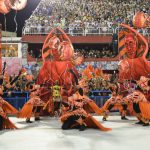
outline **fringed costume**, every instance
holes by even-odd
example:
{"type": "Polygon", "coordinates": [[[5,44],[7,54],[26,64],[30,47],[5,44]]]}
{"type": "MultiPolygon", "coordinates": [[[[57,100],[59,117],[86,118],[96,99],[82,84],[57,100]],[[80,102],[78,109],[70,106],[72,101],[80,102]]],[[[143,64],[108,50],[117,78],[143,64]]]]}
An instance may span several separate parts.
{"type": "MultiPolygon", "coordinates": [[[[9,119],[7,115],[9,114],[13,115],[17,115],[18,111],[12,106],[7,102],[0,96],[0,130],[5,129],[17,129],[17,128],[9,119]]],[[[3,92],[2,91],[2,87],[0,87],[0,94],[1,96],[3,92]]]]}
{"type": "Polygon", "coordinates": [[[147,78],[142,76],[139,81],[137,81],[139,87],[138,87],[136,91],[135,91],[131,94],[127,96],[127,100],[128,98],[131,102],[132,100],[133,106],[133,110],[136,117],[138,118],[139,122],[136,123],[138,124],[142,124],[143,126],[147,126],[149,125],[150,115],[150,102],[148,101],[149,99],[149,94],[148,95],[146,94],[145,96],[145,93],[149,93],[150,90],[150,79],[147,78]]]}
{"type": "MultiPolygon", "coordinates": [[[[96,113],[98,115],[102,114],[101,113],[101,109],[97,106],[93,100],[89,99],[89,97],[84,94],[82,95],[80,95],[80,93],[78,91],[70,97],[69,96],[68,100],[72,101],[76,102],[74,101],[79,101],[83,102],[83,106],[84,110],[88,113],[96,113]]],[[[83,92],[85,90],[84,88],[83,92]]]]}
{"type": "Polygon", "coordinates": [[[60,118],[63,123],[62,128],[63,129],[68,129],[77,128],[81,131],[88,127],[89,128],[97,128],[103,131],[107,131],[111,130],[110,128],[106,128],[102,125],[94,118],[90,115],[91,111],[96,113],[99,114],[100,112],[100,110],[96,104],[85,95],[87,95],[89,91],[88,82],[84,77],[81,81],[80,79],[78,86],[77,84],[77,91],[70,97],[68,97],[68,102],[64,102],[64,100],[62,103],[64,107],[63,108],[62,115],[60,118]]]}
{"type": "Polygon", "coordinates": [[[126,99],[124,97],[123,91],[120,90],[122,89],[120,89],[118,84],[110,84],[110,89],[112,92],[112,97],[108,100],[106,102],[102,108],[103,120],[106,121],[108,117],[109,112],[112,110],[119,110],[119,111],[121,115],[121,119],[124,120],[129,120],[126,117],[127,112],[129,109],[131,113],[131,109],[130,107],[131,103],[126,99]]]}
{"type": "Polygon", "coordinates": [[[31,123],[30,119],[33,115],[35,117],[35,121],[36,121],[40,120],[39,115],[40,117],[40,113],[43,108],[45,104],[40,98],[39,95],[40,94],[39,91],[39,87],[36,86],[38,85],[30,85],[30,99],[28,101],[23,107],[20,112],[18,116],[18,118],[26,118],[26,122],[29,123],[31,123]]]}
{"type": "Polygon", "coordinates": [[[63,102],[63,112],[61,117],[60,118],[61,122],[62,120],[63,126],[62,124],[62,129],[66,130],[69,129],[80,129],[78,130],[82,131],[86,128],[88,127],[89,128],[97,128],[103,131],[108,131],[112,129],[108,128],[107,128],[102,125],[94,118],[88,113],[83,109],[84,102],[79,100],[80,101],[71,101],[73,100],[67,102],[63,102]]]}

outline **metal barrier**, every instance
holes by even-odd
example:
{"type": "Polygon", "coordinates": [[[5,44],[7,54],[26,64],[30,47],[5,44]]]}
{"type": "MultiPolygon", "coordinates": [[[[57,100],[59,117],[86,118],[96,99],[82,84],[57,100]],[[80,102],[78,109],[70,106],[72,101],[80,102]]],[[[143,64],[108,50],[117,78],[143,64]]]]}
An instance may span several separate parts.
{"type": "MultiPolygon", "coordinates": [[[[71,36],[81,36],[96,35],[104,35],[104,34],[108,35],[112,35],[114,31],[114,29],[112,28],[107,27],[87,28],[81,28],[73,27],[75,28],[69,27],[71,28],[64,28],[62,29],[66,32],[65,33],[71,36]]],[[[32,26],[30,27],[24,27],[22,31],[23,35],[45,35],[49,34],[49,33],[52,28],[50,26],[44,27],[40,27],[40,28],[32,26]]]]}
{"type": "Polygon", "coordinates": [[[20,110],[27,101],[28,101],[29,97],[29,93],[27,92],[12,92],[11,95],[7,92],[4,92],[3,97],[3,99],[7,101],[8,102],[17,109],[20,110]]]}
{"type": "MultiPolygon", "coordinates": [[[[29,98],[29,93],[27,92],[12,92],[10,96],[8,92],[4,92],[3,97],[3,99],[10,103],[13,106],[17,109],[20,110],[28,100],[29,98]]],[[[89,97],[93,100],[94,100],[96,104],[100,107],[102,107],[107,100],[111,97],[111,91],[103,90],[97,90],[95,91],[90,91],[90,93],[89,97]]]]}
{"type": "Polygon", "coordinates": [[[89,97],[100,107],[102,107],[105,103],[111,96],[111,91],[107,90],[109,91],[105,90],[98,90],[94,91],[90,91],[90,93],[89,97]]]}
{"type": "MultiPolygon", "coordinates": [[[[86,28],[74,27],[70,27],[68,28],[64,28],[62,29],[66,32],[65,33],[71,36],[81,36],[102,35],[111,35],[115,33],[118,33],[119,29],[118,27],[114,28],[105,27],[101,27],[93,28],[95,27],[86,28]]],[[[33,26],[27,27],[25,26],[22,31],[23,35],[45,35],[49,34],[50,30],[51,32],[52,27],[48,26],[44,27],[40,26],[42,27],[33,26]]],[[[150,36],[150,28],[145,28],[147,29],[138,29],[139,32],[145,36],[150,36]]]]}

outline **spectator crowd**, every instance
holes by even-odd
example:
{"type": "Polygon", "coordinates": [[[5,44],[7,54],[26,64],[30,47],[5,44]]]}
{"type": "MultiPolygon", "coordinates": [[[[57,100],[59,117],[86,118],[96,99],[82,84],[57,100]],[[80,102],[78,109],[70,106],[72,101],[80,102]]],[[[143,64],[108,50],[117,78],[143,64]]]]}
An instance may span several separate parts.
{"type": "MultiPolygon", "coordinates": [[[[118,51],[117,50],[113,51],[111,50],[113,49],[108,46],[104,47],[101,49],[90,49],[86,47],[87,48],[76,48],[74,49],[75,53],[78,53],[82,55],[85,59],[88,58],[113,58],[117,57],[118,53],[118,51]]],[[[28,54],[33,58],[40,59],[42,58],[42,50],[39,48],[35,48],[37,49],[32,49],[28,50],[28,54]]],[[[147,56],[148,61],[150,58],[150,50],[149,50],[147,56]]]]}
{"type": "Polygon", "coordinates": [[[116,51],[114,54],[110,48],[110,50],[104,49],[100,50],[92,49],[88,50],[84,49],[75,49],[75,52],[82,54],[84,57],[85,58],[112,58],[116,57],[116,51]]]}
{"type": "Polygon", "coordinates": [[[123,0],[125,1],[119,0],[54,0],[41,0],[41,1],[38,6],[33,12],[29,19],[25,21],[25,29],[26,33],[49,33],[50,29],[54,27],[60,27],[65,30],[65,31],[71,35],[74,35],[74,33],[82,33],[85,35],[89,33],[105,32],[108,33],[114,29],[118,26],[118,23],[124,23],[128,24],[132,27],[132,20],[135,13],[139,11],[143,11],[145,13],[150,14],[150,5],[149,0],[123,0]]]}

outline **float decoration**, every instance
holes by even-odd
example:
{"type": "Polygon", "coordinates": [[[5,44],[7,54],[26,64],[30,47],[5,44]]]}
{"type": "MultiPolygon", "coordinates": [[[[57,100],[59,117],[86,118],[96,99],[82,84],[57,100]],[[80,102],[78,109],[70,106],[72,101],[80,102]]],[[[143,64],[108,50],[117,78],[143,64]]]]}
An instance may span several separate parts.
{"type": "Polygon", "coordinates": [[[144,12],[138,12],[134,15],[133,20],[133,25],[138,28],[143,28],[150,27],[150,16],[148,14],[144,14],[144,12]]]}
{"type": "Polygon", "coordinates": [[[148,76],[150,73],[150,64],[147,60],[146,57],[148,50],[148,43],[144,37],[138,32],[134,29],[125,24],[121,24],[120,27],[122,27],[121,31],[119,33],[119,51],[120,51],[119,55],[121,60],[119,63],[119,77],[121,81],[124,80],[139,80],[141,76],[148,76]]]}
{"type": "Polygon", "coordinates": [[[59,28],[55,28],[51,30],[51,31],[47,37],[42,48],[42,56],[43,62],[48,61],[46,60],[57,61],[73,61],[71,62],[75,65],[78,65],[82,63],[83,62],[83,58],[82,56],[75,53],[74,54],[74,49],[69,38],[63,30],[59,28]]]}
{"type": "Polygon", "coordinates": [[[37,83],[40,84],[46,84],[50,86],[53,86],[56,80],[59,82],[59,85],[64,87],[66,88],[68,93],[71,93],[73,85],[77,84],[76,83],[74,76],[74,74],[78,76],[78,73],[76,69],[75,70],[75,65],[79,65],[83,60],[83,57],[78,55],[74,53],[74,51],[73,47],[69,38],[63,30],[59,28],[55,28],[51,30],[51,31],[46,38],[46,39],[42,48],[42,53],[43,65],[40,71],[37,79],[37,83]],[[70,68],[73,71],[71,72],[70,73],[70,68]]]}
{"type": "Polygon", "coordinates": [[[27,0],[0,0],[0,13],[5,14],[9,13],[11,10],[12,9],[17,10],[15,11],[22,10],[24,7],[25,9],[26,3],[27,5],[27,0]]]}

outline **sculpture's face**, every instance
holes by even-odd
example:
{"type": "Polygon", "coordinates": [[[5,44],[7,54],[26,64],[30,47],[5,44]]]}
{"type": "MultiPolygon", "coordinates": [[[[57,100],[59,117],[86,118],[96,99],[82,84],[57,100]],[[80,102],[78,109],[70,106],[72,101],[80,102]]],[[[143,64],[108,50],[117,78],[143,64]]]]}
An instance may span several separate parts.
{"type": "Polygon", "coordinates": [[[129,58],[135,58],[136,57],[137,45],[135,38],[131,35],[129,37],[128,35],[125,39],[125,43],[127,51],[127,54],[129,58]]]}

